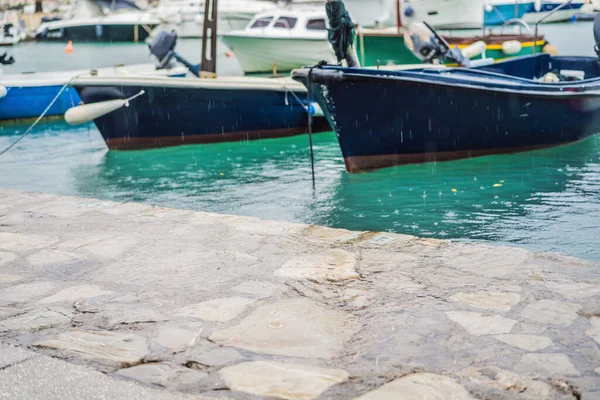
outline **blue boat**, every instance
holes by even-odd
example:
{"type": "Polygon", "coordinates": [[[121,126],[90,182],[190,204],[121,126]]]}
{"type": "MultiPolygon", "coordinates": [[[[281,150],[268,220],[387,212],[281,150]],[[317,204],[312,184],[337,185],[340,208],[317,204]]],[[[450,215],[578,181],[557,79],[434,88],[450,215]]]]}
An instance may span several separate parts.
{"type": "MultiPolygon", "coordinates": [[[[600,65],[596,57],[553,57],[547,54],[525,56],[476,68],[419,68],[403,71],[391,71],[327,66],[297,70],[291,75],[308,86],[337,134],[348,172],[353,172],[403,164],[453,160],[464,158],[545,148],[581,140],[600,132],[600,65]]],[[[450,47],[437,34],[416,51],[429,60],[436,54],[447,55],[450,47]]],[[[600,42],[600,26],[596,36],[600,42]]]]}
{"type": "Polygon", "coordinates": [[[529,0],[490,0],[489,3],[484,6],[484,25],[488,26],[503,25],[508,21],[515,18],[519,19],[532,10],[534,6],[534,2],[529,0]]]}
{"type": "MultiPolygon", "coordinates": [[[[90,70],[70,71],[39,73],[31,73],[4,75],[0,76],[0,85],[5,89],[0,91],[6,94],[0,99],[0,121],[39,117],[52,102],[66,83],[76,76],[91,75],[90,70]]],[[[153,75],[175,77],[184,77],[187,73],[187,69],[183,67],[176,67],[172,69],[163,69],[157,70],[153,64],[139,64],[141,65],[121,66],[95,70],[93,74],[101,76],[149,76],[153,75]]],[[[79,104],[81,100],[76,90],[70,87],[66,87],[47,112],[45,116],[62,116],[70,108],[79,104]]]]}

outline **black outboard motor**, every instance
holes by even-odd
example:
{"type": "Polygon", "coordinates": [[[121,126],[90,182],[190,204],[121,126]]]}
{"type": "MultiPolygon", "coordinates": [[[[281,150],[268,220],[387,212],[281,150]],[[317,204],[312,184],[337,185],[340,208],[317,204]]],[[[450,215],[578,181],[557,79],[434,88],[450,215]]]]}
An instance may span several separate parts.
{"type": "Polygon", "coordinates": [[[447,61],[456,63],[462,66],[469,67],[469,59],[465,57],[459,49],[450,47],[446,40],[442,37],[426,22],[411,23],[405,31],[404,36],[406,46],[420,59],[425,63],[441,64],[447,61]]]}
{"type": "Polygon", "coordinates": [[[0,64],[3,65],[11,65],[15,63],[15,59],[11,56],[7,58],[7,54],[6,52],[1,55],[0,56],[0,64]]]}
{"type": "Polygon", "coordinates": [[[593,31],[594,35],[595,43],[596,43],[594,49],[600,61],[600,14],[597,14],[594,19],[593,31]]]}
{"type": "Polygon", "coordinates": [[[192,73],[198,77],[200,76],[200,64],[193,64],[188,61],[175,52],[176,43],[177,39],[177,35],[174,31],[170,32],[166,31],[162,31],[150,42],[149,47],[150,51],[154,56],[158,58],[159,62],[157,69],[163,69],[168,68],[171,66],[173,59],[177,60],[186,66],[189,70],[192,73]]]}

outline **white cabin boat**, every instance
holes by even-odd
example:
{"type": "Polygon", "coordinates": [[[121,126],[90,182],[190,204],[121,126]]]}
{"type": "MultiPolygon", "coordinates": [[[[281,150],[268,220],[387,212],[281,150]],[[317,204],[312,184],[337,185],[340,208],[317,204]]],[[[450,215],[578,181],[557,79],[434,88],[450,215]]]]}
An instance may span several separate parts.
{"type": "MultiPolygon", "coordinates": [[[[203,28],[205,0],[162,0],[157,7],[149,11],[152,15],[161,20],[161,24],[155,29],[155,33],[164,30],[175,31],[179,37],[195,37],[200,38],[203,34],[203,28]]],[[[277,5],[272,2],[264,0],[222,0],[218,6],[218,30],[220,34],[234,30],[238,30],[243,29],[256,14],[276,9],[277,5]]]]}
{"type": "Polygon", "coordinates": [[[327,39],[327,18],[324,7],[317,9],[279,9],[275,11],[257,15],[243,31],[233,31],[223,35],[222,40],[234,53],[246,73],[271,72],[275,66],[277,71],[288,71],[306,65],[313,65],[323,60],[333,63],[337,62],[333,50],[327,39]]]}
{"type": "Polygon", "coordinates": [[[65,19],[43,23],[38,27],[36,35],[37,40],[56,41],[101,42],[135,42],[144,41],[149,35],[152,29],[160,23],[159,19],[138,9],[130,0],[114,0],[107,6],[100,0],[78,0],[74,5],[71,11],[67,14],[65,19]]]}

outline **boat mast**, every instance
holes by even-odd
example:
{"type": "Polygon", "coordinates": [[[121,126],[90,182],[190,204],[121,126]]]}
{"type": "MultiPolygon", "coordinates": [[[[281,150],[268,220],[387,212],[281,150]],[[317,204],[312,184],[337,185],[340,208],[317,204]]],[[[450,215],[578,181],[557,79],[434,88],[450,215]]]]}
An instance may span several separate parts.
{"type": "Polygon", "coordinates": [[[216,62],[217,40],[217,20],[218,12],[217,14],[218,0],[205,0],[205,9],[202,44],[202,54],[200,78],[216,78],[216,62]],[[208,45],[209,34],[210,36],[210,56],[208,53],[208,45]]]}

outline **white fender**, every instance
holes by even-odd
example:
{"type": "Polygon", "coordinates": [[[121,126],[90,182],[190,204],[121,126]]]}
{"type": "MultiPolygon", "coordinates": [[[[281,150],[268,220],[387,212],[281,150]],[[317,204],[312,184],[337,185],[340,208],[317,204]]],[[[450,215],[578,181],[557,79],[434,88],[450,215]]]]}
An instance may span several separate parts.
{"type": "Polygon", "coordinates": [[[312,102],[309,106],[304,108],[314,117],[323,117],[324,113],[322,109],[318,103],[316,102],[312,102]]]}
{"type": "Polygon", "coordinates": [[[138,94],[127,99],[121,99],[111,100],[78,106],[68,109],[65,115],[65,121],[71,125],[78,125],[87,123],[121,108],[128,105],[129,102],[139,96],[145,93],[142,89],[138,94]]]}
{"type": "Polygon", "coordinates": [[[535,0],[534,3],[535,11],[538,12],[541,10],[541,0],[535,0]]]}
{"type": "Polygon", "coordinates": [[[67,110],[65,117],[66,122],[72,125],[80,125],[91,121],[121,108],[127,104],[127,99],[122,99],[120,100],[113,100],[77,106],[67,110]]]}
{"type": "Polygon", "coordinates": [[[522,49],[522,47],[521,43],[517,40],[511,40],[504,42],[502,45],[502,49],[503,53],[507,55],[511,55],[519,53],[522,49]]]}
{"type": "Polygon", "coordinates": [[[0,85],[0,99],[5,98],[7,94],[7,90],[5,86],[4,85],[0,85]]]}
{"type": "Polygon", "coordinates": [[[479,41],[475,42],[460,51],[464,54],[463,55],[468,59],[471,59],[480,55],[484,53],[486,49],[486,45],[484,41],[479,41]]]}

